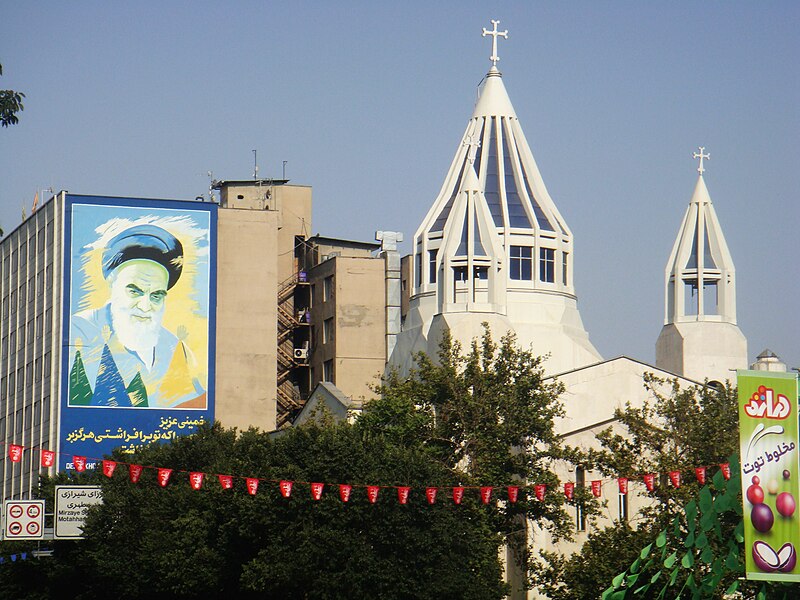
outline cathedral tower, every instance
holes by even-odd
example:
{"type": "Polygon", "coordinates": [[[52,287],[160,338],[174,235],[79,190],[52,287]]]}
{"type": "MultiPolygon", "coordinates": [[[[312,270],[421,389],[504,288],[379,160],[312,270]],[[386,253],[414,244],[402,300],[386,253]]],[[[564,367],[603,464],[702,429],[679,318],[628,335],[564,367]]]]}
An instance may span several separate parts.
{"type": "Polygon", "coordinates": [[[602,360],[589,340],[578,311],[573,280],[574,251],[572,233],[548,193],[497,68],[497,38],[508,34],[497,30],[497,21],[492,32],[484,29],[484,36],[492,36],[492,65],[484,79],[479,98],[438,196],[413,237],[414,262],[409,309],[391,363],[407,372],[414,352],[423,351],[434,356],[445,329],[465,346],[482,333],[481,322],[488,322],[495,338],[513,330],[520,344],[541,355],[551,354],[544,366],[549,373],[557,373],[602,360]]]}
{"type": "Polygon", "coordinates": [[[710,157],[702,146],[694,157],[699,158],[698,179],[665,270],[665,322],[656,344],[656,366],[697,381],[706,379],[723,382],[734,377],[732,369],[747,369],[747,341],[737,325],[735,298],[735,269],[704,180],[704,160],[710,157]]]}

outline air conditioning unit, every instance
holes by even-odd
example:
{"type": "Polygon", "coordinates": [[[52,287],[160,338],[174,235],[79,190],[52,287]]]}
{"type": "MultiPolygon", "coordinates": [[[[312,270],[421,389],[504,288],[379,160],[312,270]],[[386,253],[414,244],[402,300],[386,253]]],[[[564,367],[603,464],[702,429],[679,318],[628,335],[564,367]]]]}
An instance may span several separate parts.
{"type": "Polygon", "coordinates": [[[294,358],[300,360],[307,360],[308,358],[308,349],[306,348],[295,348],[294,351],[294,358]]]}

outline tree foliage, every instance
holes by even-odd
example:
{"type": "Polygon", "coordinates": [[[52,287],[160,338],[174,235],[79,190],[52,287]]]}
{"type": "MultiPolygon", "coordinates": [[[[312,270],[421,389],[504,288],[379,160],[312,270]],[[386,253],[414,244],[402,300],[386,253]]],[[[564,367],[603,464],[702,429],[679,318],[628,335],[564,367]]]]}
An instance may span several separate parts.
{"type": "Polygon", "coordinates": [[[289,430],[276,439],[254,430],[239,434],[216,425],[166,445],[152,445],[132,456],[117,454],[115,460],[174,469],[167,488],[159,487],[153,469],[145,469],[140,482],[133,484],[122,464],[111,479],[95,474],[80,478],[102,485],[103,503],[89,512],[84,540],[55,542],[55,556],[26,563],[39,567],[24,593],[4,583],[16,579],[3,573],[10,565],[0,565],[0,598],[212,598],[253,596],[283,598],[375,597],[442,598],[502,598],[505,592],[497,551],[499,541],[492,529],[488,509],[470,495],[459,507],[443,500],[428,506],[421,488],[426,485],[456,485],[451,473],[414,448],[405,448],[369,434],[357,425],[311,425],[289,430]],[[394,488],[382,488],[376,504],[369,504],[364,489],[356,487],[349,502],[341,502],[336,489],[328,485],[319,501],[312,500],[308,482],[415,486],[407,505],[399,504],[394,488]],[[188,483],[190,470],[207,473],[203,488],[195,491],[188,483]],[[224,490],[216,480],[216,473],[239,475],[233,489],[224,490]],[[290,499],[278,493],[277,479],[296,481],[290,499]],[[248,494],[243,477],[256,477],[262,480],[256,496],[248,494]]]}
{"type": "MultiPolygon", "coordinates": [[[[26,94],[10,90],[0,90],[0,124],[4,127],[18,123],[18,118],[15,113],[21,112],[24,108],[22,101],[26,94]]],[[[2,64],[0,64],[0,77],[2,74],[2,64]]]]}
{"type": "MultiPolygon", "coordinates": [[[[601,449],[590,451],[588,463],[607,477],[633,477],[639,480],[646,473],[661,474],[660,480],[651,492],[644,492],[651,500],[628,524],[618,523],[592,534],[579,553],[567,559],[551,556],[550,567],[543,575],[544,583],[555,599],[598,597],[610,583],[610,579],[630,566],[636,559],[641,548],[658,537],[660,532],[678,522],[684,533],[692,526],[687,520],[684,507],[696,501],[704,486],[696,480],[694,467],[707,466],[709,480],[738,448],[738,407],[736,393],[730,386],[718,387],[707,385],[682,388],[677,380],[668,381],[647,374],[643,382],[651,397],[639,408],[629,405],[615,413],[616,424],[597,434],[601,449]],[[667,482],[666,475],[672,471],[681,471],[682,483],[678,489],[667,482]],[[618,543],[618,551],[608,551],[618,543]]],[[[730,510],[719,513],[721,532],[719,536],[704,536],[710,551],[725,552],[741,517],[730,510]]],[[[638,564],[634,579],[655,577],[659,569],[638,564]]],[[[696,581],[708,572],[709,564],[696,560],[690,569],[696,581]]],[[[670,552],[678,552],[685,539],[672,536],[665,547],[670,552]]],[[[729,585],[738,574],[729,571],[726,581],[729,585]]]]}

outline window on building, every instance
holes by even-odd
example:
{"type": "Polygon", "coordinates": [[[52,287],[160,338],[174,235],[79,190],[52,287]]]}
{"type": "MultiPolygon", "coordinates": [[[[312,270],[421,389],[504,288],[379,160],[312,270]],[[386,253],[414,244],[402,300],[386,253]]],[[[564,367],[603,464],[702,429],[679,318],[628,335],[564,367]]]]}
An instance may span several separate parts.
{"type": "Polygon", "coordinates": [[[484,266],[475,266],[473,272],[473,278],[477,280],[488,280],[488,267],[484,266]]]}
{"type": "Polygon", "coordinates": [[[334,321],[333,317],[323,320],[323,329],[322,333],[323,343],[328,343],[334,340],[334,321]]]}
{"type": "Polygon", "coordinates": [[[568,274],[569,274],[568,269],[568,263],[569,253],[563,251],[562,256],[562,282],[565,286],[569,285],[568,274]]]}
{"type": "Polygon", "coordinates": [[[429,276],[429,283],[436,283],[437,275],[437,250],[429,250],[428,252],[429,258],[428,262],[429,276]]]}
{"type": "Polygon", "coordinates": [[[619,517],[620,522],[628,522],[628,495],[620,493],[618,501],[619,517]]]}
{"type": "Polygon", "coordinates": [[[510,246],[510,276],[512,280],[532,280],[532,248],[529,246],[510,246]]]}
{"type": "Polygon", "coordinates": [[[454,279],[457,282],[462,281],[467,281],[467,266],[460,266],[458,267],[453,267],[454,279]]]}
{"type": "Polygon", "coordinates": [[[334,378],[334,363],[332,359],[323,362],[323,381],[335,383],[334,378]]]}
{"type": "Polygon", "coordinates": [[[418,252],[415,256],[415,281],[417,286],[421,286],[422,278],[422,254],[418,252]]]}
{"type": "MultiPolygon", "coordinates": [[[[576,531],[586,531],[586,517],[582,503],[579,499],[576,503],[576,531]]],[[[576,489],[582,491],[585,486],[585,469],[580,466],[576,468],[575,476],[576,474],[576,489]]]]}
{"type": "Polygon", "coordinates": [[[323,301],[329,301],[333,297],[334,291],[334,277],[335,276],[331,275],[324,278],[323,283],[323,301]]]}
{"type": "Polygon", "coordinates": [[[540,281],[552,283],[555,281],[554,272],[555,274],[555,250],[550,248],[540,248],[539,265],[539,275],[540,281]]]}

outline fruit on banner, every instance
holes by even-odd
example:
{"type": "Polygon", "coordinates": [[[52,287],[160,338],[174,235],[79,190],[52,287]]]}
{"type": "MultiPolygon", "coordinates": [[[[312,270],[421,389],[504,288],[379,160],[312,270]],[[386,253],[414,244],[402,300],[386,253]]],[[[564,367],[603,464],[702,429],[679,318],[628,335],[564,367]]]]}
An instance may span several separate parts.
{"type": "Polygon", "coordinates": [[[760,483],[760,478],[757,476],[753,476],[751,480],[752,484],[756,486],[758,486],[760,483]]]}
{"type": "MultiPolygon", "coordinates": [[[[763,503],[764,499],[764,493],[762,488],[758,484],[754,483],[754,484],[748,487],[746,494],[748,500],[751,504],[756,505],[763,503]]],[[[757,479],[757,476],[752,479],[757,479]]]]}
{"type": "Polygon", "coordinates": [[[783,492],[777,496],[776,503],[776,508],[781,515],[788,518],[792,516],[796,508],[796,503],[794,498],[790,492],[783,492]]]}
{"type": "Polygon", "coordinates": [[[762,533],[766,533],[772,528],[774,521],[774,516],[772,511],[768,505],[761,503],[754,505],[750,516],[753,527],[758,531],[762,533]]]}
{"type": "Polygon", "coordinates": [[[796,565],[797,558],[794,546],[790,543],[785,543],[777,552],[766,542],[758,540],[754,543],[752,549],[752,553],[755,564],[762,571],[767,573],[777,571],[787,573],[793,570],[796,565]]]}
{"type": "Polygon", "coordinates": [[[783,479],[786,480],[790,479],[790,471],[788,470],[784,470],[782,474],[783,475],[783,479]]]}
{"type": "Polygon", "coordinates": [[[778,481],[775,479],[771,479],[767,485],[767,492],[771,495],[776,495],[778,491],[778,481]]]}

